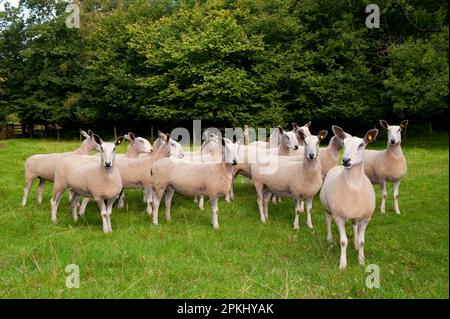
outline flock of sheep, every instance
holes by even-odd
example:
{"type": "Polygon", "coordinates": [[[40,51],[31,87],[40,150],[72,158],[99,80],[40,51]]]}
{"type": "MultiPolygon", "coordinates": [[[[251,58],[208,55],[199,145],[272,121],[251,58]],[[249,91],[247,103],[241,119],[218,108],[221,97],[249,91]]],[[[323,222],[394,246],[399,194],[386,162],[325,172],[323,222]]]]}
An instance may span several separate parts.
{"type": "Polygon", "coordinates": [[[40,154],[29,157],[25,163],[25,187],[21,206],[26,206],[27,197],[34,179],[39,179],[37,194],[38,205],[42,204],[42,195],[46,181],[53,182],[53,194],[51,200],[51,220],[56,223],[58,206],[63,193],[68,189],[74,222],[84,213],[90,198],[95,200],[100,210],[105,233],[112,232],[111,215],[114,202],[118,199],[118,208],[124,208],[125,189],[140,188],[144,191],[144,201],[147,205],[147,213],[153,216],[153,223],[158,225],[158,212],[161,201],[165,193],[165,218],[170,221],[171,202],[175,192],[198,199],[199,207],[203,210],[204,196],[208,196],[212,207],[211,225],[219,229],[218,214],[218,198],[224,196],[227,202],[234,199],[233,182],[239,174],[250,178],[255,188],[261,221],[267,222],[270,200],[275,204],[283,197],[293,197],[295,209],[294,229],[299,229],[299,213],[303,212],[306,204],[307,226],[312,228],[311,212],[313,199],[320,190],[320,200],[326,211],[327,239],[332,241],[331,224],[333,218],[339,231],[341,248],[340,269],[346,268],[346,250],[348,241],[345,229],[346,220],[351,220],[353,224],[354,242],[360,264],[364,264],[364,251],[365,231],[375,209],[375,194],[372,184],[380,184],[382,193],[380,211],[385,213],[386,183],[393,182],[395,213],[400,214],[398,202],[398,188],[407,168],[406,161],[401,148],[401,130],[407,126],[408,120],[402,121],[400,125],[390,125],[381,119],[380,125],[387,130],[388,142],[385,150],[366,150],[366,146],[375,140],[378,134],[378,129],[369,130],[363,138],[351,136],[338,126],[331,127],[334,134],[327,147],[319,147],[320,142],[326,138],[328,132],[324,130],[313,136],[309,130],[310,122],[302,127],[294,124],[292,131],[285,131],[280,127],[273,131],[268,142],[256,141],[246,145],[231,140],[209,130],[204,131],[204,142],[198,151],[186,152],[178,142],[161,132],[152,146],[147,140],[130,133],[120,137],[111,143],[105,142],[90,130],[82,133],[85,139],[79,148],[71,152],[51,154],[40,154]],[[130,141],[125,155],[116,155],[116,147],[125,140],[130,141]],[[342,165],[338,163],[339,150],[343,148],[342,165]],[[93,150],[101,154],[88,155],[93,150]],[[83,196],[81,206],[79,200],[83,196]]]}

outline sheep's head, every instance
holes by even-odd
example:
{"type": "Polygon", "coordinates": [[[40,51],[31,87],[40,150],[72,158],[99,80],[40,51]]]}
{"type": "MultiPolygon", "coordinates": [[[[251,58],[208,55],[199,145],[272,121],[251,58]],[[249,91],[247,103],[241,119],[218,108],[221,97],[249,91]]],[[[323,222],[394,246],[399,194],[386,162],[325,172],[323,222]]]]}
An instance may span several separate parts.
{"type": "Polygon", "coordinates": [[[380,120],[380,122],[381,126],[387,130],[388,134],[388,143],[392,145],[399,145],[401,142],[401,132],[408,124],[408,120],[404,120],[399,124],[401,125],[394,125],[390,126],[386,121],[382,120],[380,120]]]}
{"type": "Polygon", "coordinates": [[[97,135],[93,133],[93,139],[94,139],[101,154],[101,160],[104,167],[107,168],[113,167],[115,161],[116,153],[116,147],[121,144],[124,140],[124,136],[121,136],[117,138],[114,142],[103,142],[101,138],[97,135]]]}
{"type": "MultiPolygon", "coordinates": [[[[296,133],[301,132],[306,136],[312,135],[310,134],[309,128],[311,124],[311,121],[309,121],[309,122],[302,126],[298,126],[297,123],[292,123],[293,131],[291,132],[296,133]]],[[[302,146],[304,145],[302,140],[298,139],[298,143],[302,146]]],[[[295,135],[296,138],[298,138],[298,135],[295,135]]]]}
{"type": "Polygon", "coordinates": [[[94,139],[93,140],[93,135],[94,135],[93,131],[89,129],[87,133],[83,130],[80,131],[81,135],[86,139],[83,141],[83,145],[88,147],[87,148],[88,152],[90,152],[94,150],[97,150],[98,146],[94,139]]]}
{"type": "Polygon", "coordinates": [[[316,135],[306,135],[301,131],[297,131],[298,138],[303,142],[305,155],[308,160],[313,160],[317,158],[319,152],[319,148],[320,142],[324,140],[326,137],[329,131],[323,130],[316,135]]]}
{"type": "Polygon", "coordinates": [[[354,166],[363,162],[364,158],[364,152],[367,145],[373,142],[376,138],[378,134],[378,130],[376,129],[369,130],[363,138],[355,137],[345,133],[341,128],[337,126],[333,126],[333,131],[336,137],[342,141],[343,145],[343,152],[342,163],[345,169],[350,169],[354,166]]]}
{"type": "Polygon", "coordinates": [[[145,153],[149,154],[153,152],[153,148],[149,141],[146,139],[141,137],[137,137],[131,132],[127,133],[129,134],[124,135],[124,138],[130,142],[128,149],[134,148],[135,149],[137,153],[145,153]]]}
{"type": "Polygon", "coordinates": [[[238,143],[234,143],[230,140],[227,138],[223,138],[221,139],[223,152],[224,152],[223,157],[224,162],[229,164],[236,165],[237,163],[239,145],[238,143]]]}
{"type": "Polygon", "coordinates": [[[297,150],[299,147],[299,141],[297,137],[295,132],[285,132],[281,126],[278,127],[279,135],[280,137],[281,135],[281,139],[280,141],[281,145],[285,147],[290,150],[297,150]]]}

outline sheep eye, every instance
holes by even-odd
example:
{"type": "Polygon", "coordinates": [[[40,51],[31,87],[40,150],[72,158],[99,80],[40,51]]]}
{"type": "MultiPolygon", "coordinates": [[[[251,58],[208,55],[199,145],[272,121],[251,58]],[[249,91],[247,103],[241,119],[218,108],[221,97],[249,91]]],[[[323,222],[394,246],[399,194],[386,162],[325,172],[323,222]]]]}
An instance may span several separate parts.
{"type": "Polygon", "coordinates": [[[364,147],[364,143],[361,143],[359,146],[359,148],[363,148],[364,147]]]}

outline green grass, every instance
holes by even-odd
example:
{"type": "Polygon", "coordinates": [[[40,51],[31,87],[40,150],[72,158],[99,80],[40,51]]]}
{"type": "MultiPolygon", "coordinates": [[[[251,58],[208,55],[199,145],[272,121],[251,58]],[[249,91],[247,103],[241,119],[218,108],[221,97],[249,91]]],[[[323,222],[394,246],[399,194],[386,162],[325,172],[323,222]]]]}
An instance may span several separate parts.
{"type": "MultiPolygon", "coordinates": [[[[278,298],[449,298],[449,168],[448,135],[438,135],[406,139],[403,144],[410,171],[400,187],[400,207],[403,215],[395,216],[390,186],[386,215],[376,211],[366,234],[366,263],[379,265],[381,273],[381,289],[369,289],[365,287],[366,273],[364,267],[358,265],[356,251],[349,245],[347,270],[338,271],[340,248],[336,241],[337,233],[333,225],[335,243],[330,245],[326,240],[325,215],[317,197],[313,203],[313,230],[308,229],[305,224],[305,215],[301,215],[301,228],[297,231],[292,228],[293,208],[290,200],[286,199],[280,204],[270,207],[270,221],[264,225],[260,222],[253,186],[239,179],[235,187],[236,199],[230,205],[221,200],[219,216],[220,230],[214,231],[210,225],[210,205],[201,212],[190,199],[175,195],[172,211],[172,222],[167,225],[162,214],[159,226],[152,226],[150,218],[146,215],[141,191],[127,191],[128,211],[114,208],[112,218],[113,230],[112,234],[103,234],[99,212],[95,204],[91,203],[85,216],[74,225],[66,196],[62,199],[56,226],[50,222],[49,202],[51,194],[51,185],[46,185],[43,208],[37,208],[34,183],[26,208],[19,207],[23,186],[23,162],[31,154],[70,150],[78,146],[78,142],[19,139],[0,142],[0,298],[278,298]],[[65,266],[76,263],[80,268],[80,289],[69,289],[65,287],[66,277],[65,266]]],[[[375,147],[384,147],[383,136],[375,147]]],[[[375,186],[377,201],[379,206],[379,187],[375,186]]],[[[348,224],[349,238],[353,235],[348,224]]]]}

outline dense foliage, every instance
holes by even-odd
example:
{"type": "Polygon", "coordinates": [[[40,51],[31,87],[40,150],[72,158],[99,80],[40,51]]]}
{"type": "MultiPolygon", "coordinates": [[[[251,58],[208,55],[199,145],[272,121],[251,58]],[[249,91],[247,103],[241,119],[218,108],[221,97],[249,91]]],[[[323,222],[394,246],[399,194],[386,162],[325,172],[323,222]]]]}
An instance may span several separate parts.
{"type": "Polygon", "coordinates": [[[76,1],[81,7],[81,29],[67,29],[66,24],[65,2],[53,0],[22,0],[18,8],[7,6],[0,14],[0,118],[15,113],[25,125],[55,123],[67,126],[100,122],[111,125],[126,122],[179,124],[192,119],[203,119],[215,125],[259,125],[266,126],[311,120],[321,123],[350,123],[355,126],[373,126],[380,117],[395,119],[407,117],[421,123],[444,121],[448,116],[448,4],[444,1],[426,1],[386,0],[377,2],[381,10],[380,29],[367,29],[365,8],[372,1],[354,0],[347,1],[325,0],[227,0],[199,1],[147,0],[92,0],[76,1]]]}

